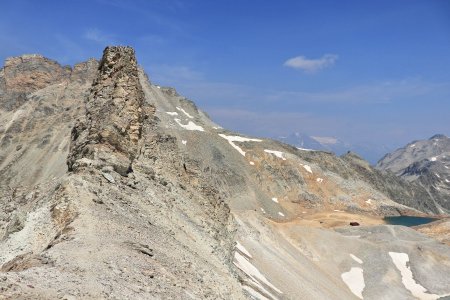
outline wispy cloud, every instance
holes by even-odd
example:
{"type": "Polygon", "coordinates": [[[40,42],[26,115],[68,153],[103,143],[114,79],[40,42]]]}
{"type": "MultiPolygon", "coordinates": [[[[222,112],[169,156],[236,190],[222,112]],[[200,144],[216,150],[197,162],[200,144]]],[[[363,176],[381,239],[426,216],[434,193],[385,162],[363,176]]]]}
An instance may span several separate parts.
{"type": "Polygon", "coordinates": [[[321,58],[313,59],[309,59],[304,56],[299,56],[291,58],[284,62],[284,66],[291,67],[291,68],[303,70],[307,72],[316,72],[328,67],[334,65],[339,56],[335,54],[324,54],[321,58]]]}
{"type": "Polygon", "coordinates": [[[165,85],[171,85],[178,88],[188,96],[203,103],[214,102],[222,102],[229,107],[237,106],[241,107],[246,106],[271,107],[275,105],[279,108],[290,109],[301,104],[310,105],[338,105],[371,107],[375,105],[388,105],[396,103],[420,102],[420,99],[439,98],[443,95],[449,95],[450,83],[442,82],[431,82],[418,78],[408,78],[397,80],[374,82],[342,88],[317,91],[293,90],[263,88],[249,85],[227,82],[220,82],[207,80],[208,76],[192,68],[184,66],[155,65],[147,68],[155,81],[165,85]]]}
{"type": "Polygon", "coordinates": [[[153,81],[165,84],[169,83],[175,85],[173,86],[178,86],[186,84],[197,84],[204,81],[204,76],[201,72],[194,70],[188,66],[180,65],[154,65],[148,70],[152,70],[152,74],[155,76],[151,76],[152,80],[153,81]]]}
{"type": "Polygon", "coordinates": [[[313,92],[280,90],[267,93],[267,99],[272,102],[283,103],[294,103],[341,104],[353,105],[356,104],[386,104],[410,100],[417,100],[419,97],[424,99],[434,94],[447,94],[450,89],[450,83],[438,83],[425,81],[417,78],[409,78],[407,79],[393,81],[373,82],[369,84],[352,86],[344,89],[333,90],[313,92]]]}
{"type": "Polygon", "coordinates": [[[225,128],[255,136],[266,137],[272,137],[285,135],[297,131],[320,135],[337,135],[341,133],[341,129],[346,126],[345,121],[336,117],[331,118],[319,116],[308,112],[286,112],[278,111],[262,112],[255,110],[250,110],[239,108],[211,107],[206,107],[205,109],[212,119],[225,128]]]}
{"type": "Polygon", "coordinates": [[[105,33],[100,30],[96,28],[88,28],[83,35],[83,38],[87,39],[87,40],[95,42],[103,45],[110,44],[117,44],[117,41],[114,35],[105,33]]]}
{"type": "MultiPolygon", "coordinates": [[[[360,143],[376,140],[385,143],[396,140],[408,141],[421,132],[416,120],[420,117],[410,107],[424,106],[433,99],[442,99],[444,95],[449,95],[450,83],[442,82],[431,82],[418,78],[407,78],[399,80],[376,82],[333,90],[317,91],[271,89],[236,83],[208,81],[208,75],[187,67],[166,66],[149,68],[156,75],[155,80],[165,84],[175,86],[181,94],[192,99],[218,123],[226,128],[255,136],[275,136],[288,134],[297,131],[322,136],[336,136],[347,141],[360,143]],[[385,114],[399,106],[405,107],[401,114],[385,114]],[[407,134],[413,129],[414,134],[407,134]],[[335,107],[338,113],[333,113],[335,107]]],[[[433,120],[426,118],[432,128],[447,128],[442,124],[446,119],[438,117],[433,120]]],[[[435,111],[439,111],[439,103],[437,103],[435,111]]]]}
{"type": "Polygon", "coordinates": [[[86,59],[86,49],[79,43],[75,40],[63,34],[55,34],[54,37],[57,46],[50,50],[51,51],[44,54],[48,55],[52,58],[57,60],[60,63],[69,63],[74,61],[78,62],[82,61],[86,59]]]}

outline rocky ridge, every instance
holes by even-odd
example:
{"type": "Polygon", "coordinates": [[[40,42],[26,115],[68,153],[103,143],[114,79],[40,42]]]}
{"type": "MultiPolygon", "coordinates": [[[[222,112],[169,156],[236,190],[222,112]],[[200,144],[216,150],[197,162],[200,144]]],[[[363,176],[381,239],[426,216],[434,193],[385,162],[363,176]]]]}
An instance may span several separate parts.
{"type": "Polygon", "coordinates": [[[377,169],[395,174],[410,183],[420,187],[427,192],[428,196],[417,199],[415,203],[428,202],[437,208],[432,210],[436,213],[450,213],[450,138],[442,134],[438,134],[427,140],[414,141],[402,148],[388,154],[379,161],[376,166],[377,169]],[[425,201],[428,197],[431,201],[425,201]]]}
{"type": "MultiPolygon", "coordinates": [[[[1,218],[0,235],[0,292],[7,298],[61,299],[82,298],[143,299],[380,299],[410,299],[416,295],[436,299],[449,293],[450,253],[449,247],[409,228],[383,225],[381,217],[388,214],[419,213],[416,209],[395,202],[386,191],[387,179],[353,156],[340,158],[326,152],[301,150],[275,141],[248,137],[227,131],[213,122],[189,100],[181,96],[173,89],[152,84],[137,65],[133,50],[128,47],[108,47],[92,78],[93,82],[75,86],[76,96],[67,110],[71,126],[60,134],[71,144],[63,150],[68,162],[47,155],[47,160],[38,160],[39,168],[60,171],[28,181],[26,168],[19,168],[21,160],[11,160],[10,168],[18,168],[14,175],[1,175],[0,179],[12,187],[0,193],[0,206],[9,208],[1,218]],[[404,257],[412,273],[415,286],[406,285],[402,266],[404,257]],[[349,221],[358,221],[363,227],[348,227],[349,221]],[[367,181],[373,178],[380,181],[379,186],[367,181]]],[[[48,147],[58,145],[61,141],[50,129],[54,124],[34,117],[37,132],[50,132],[48,147]]],[[[41,100],[33,104],[34,109],[53,104],[55,84],[33,92],[41,94],[41,100]]],[[[25,131],[19,129],[9,147],[32,140],[25,131]]],[[[16,124],[12,114],[0,114],[1,124],[16,124]]],[[[35,144],[29,143],[34,157],[48,154],[35,144]]],[[[29,100],[19,105],[19,110],[33,102],[29,100]]],[[[0,155],[8,157],[2,148],[0,155]]]]}
{"type": "Polygon", "coordinates": [[[369,184],[375,189],[381,191],[391,199],[397,202],[416,209],[422,212],[437,214],[443,213],[441,207],[437,204],[424,186],[416,182],[408,181],[390,172],[384,172],[371,166],[365,161],[354,153],[348,153],[342,157],[358,174],[359,178],[360,178],[369,184]]]}

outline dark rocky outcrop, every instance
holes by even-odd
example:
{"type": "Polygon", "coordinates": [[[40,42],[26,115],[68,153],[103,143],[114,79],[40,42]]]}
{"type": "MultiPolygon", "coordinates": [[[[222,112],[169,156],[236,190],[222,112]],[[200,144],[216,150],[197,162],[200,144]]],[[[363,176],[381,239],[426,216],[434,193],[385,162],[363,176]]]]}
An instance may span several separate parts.
{"type": "Polygon", "coordinates": [[[107,47],[104,52],[103,57],[100,63],[99,70],[86,101],[86,120],[78,122],[72,131],[72,145],[68,160],[69,169],[74,170],[86,164],[93,164],[99,167],[112,166],[115,171],[125,176],[131,169],[131,163],[138,153],[138,143],[141,136],[142,124],[145,115],[144,96],[138,76],[138,70],[134,50],[129,47],[107,47]],[[84,158],[90,161],[81,160],[84,158]]]}

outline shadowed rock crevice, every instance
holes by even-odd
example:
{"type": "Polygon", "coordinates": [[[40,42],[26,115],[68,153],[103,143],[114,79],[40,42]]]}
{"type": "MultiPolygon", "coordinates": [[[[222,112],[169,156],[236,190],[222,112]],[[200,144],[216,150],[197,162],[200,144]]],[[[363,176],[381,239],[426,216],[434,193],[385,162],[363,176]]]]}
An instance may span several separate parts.
{"type": "Polygon", "coordinates": [[[86,119],[79,119],[72,131],[72,140],[71,149],[68,159],[69,170],[75,170],[84,166],[93,166],[101,168],[110,166],[121,175],[126,176],[131,169],[131,164],[138,154],[139,142],[142,132],[142,123],[146,115],[146,111],[151,111],[144,107],[144,96],[138,75],[138,69],[134,51],[131,47],[107,47],[104,51],[97,75],[86,101],[86,119]]]}

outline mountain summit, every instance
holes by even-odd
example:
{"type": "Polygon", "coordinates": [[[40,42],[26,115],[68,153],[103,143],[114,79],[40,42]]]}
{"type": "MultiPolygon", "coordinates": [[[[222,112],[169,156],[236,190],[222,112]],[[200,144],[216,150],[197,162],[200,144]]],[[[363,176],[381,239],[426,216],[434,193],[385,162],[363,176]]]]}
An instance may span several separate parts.
{"type": "Polygon", "coordinates": [[[426,140],[415,141],[393,152],[388,154],[379,161],[376,166],[378,169],[390,171],[409,182],[417,183],[426,188],[428,193],[432,196],[434,202],[441,212],[450,212],[450,138],[442,134],[437,134],[426,140]]]}
{"type": "MultiPolygon", "coordinates": [[[[138,64],[132,47],[106,47],[101,61],[92,60],[69,68],[39,56],[11,58],[0,72],[0,296],[11,299],[382,299],[438,298],[450,294],[450,241],[441,237],[442,243],[409,227],[386,225],[383,217],[404,214],[418,216],[435,213],[424,187],[378,170],[352,152],[340,158],[328,152],[300,149],[272,140],[245,136],[219,127],[191,101],[178,94],[175,89],[152,84],[138,64]],[[419,196],[424,202],[412,201],[419,196]]],[[[437,227],[429,226],[427,230],[435,232],[437,227]]],[[[446,227],[445,218],[438,223],[446,227]]]]}

